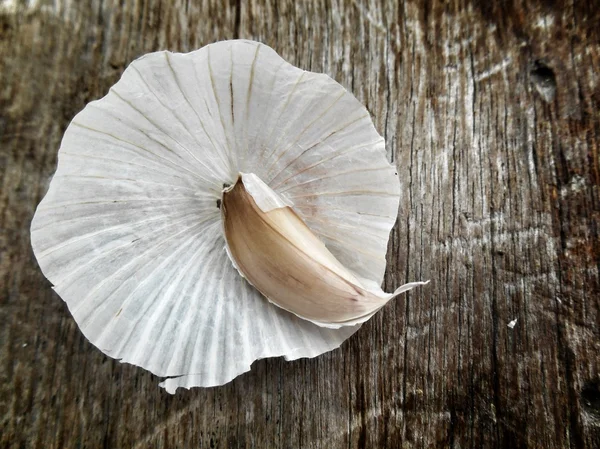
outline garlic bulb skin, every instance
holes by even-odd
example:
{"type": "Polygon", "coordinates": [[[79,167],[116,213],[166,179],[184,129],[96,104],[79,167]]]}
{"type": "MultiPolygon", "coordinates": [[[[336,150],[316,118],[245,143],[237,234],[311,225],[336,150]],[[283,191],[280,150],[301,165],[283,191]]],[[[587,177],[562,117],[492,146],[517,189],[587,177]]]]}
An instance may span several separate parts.
{"type": "Polygon", "coordinates": [[[163,51],[146,55],[132,62],[106,96],[87,105],[67,127],[59,150],[57,170],[31,224],[31,246],[42,271],[65,302],[85,337],[107,355],[168,378],[161,385],[172,393],[178,388],[219,386],[248,370],[256,359],[282,356],[289,360],[316,356],[339,347],[360,325],[327,328],[290,313],[267,301],[236,269],[228,255],[219,203],[224,184],[234,184],[241,172],[246,189],[263,212],[289,206],[329,252],[367,291],[378,291],[384,276],[389,233],[398,215],[400,185],[395,167],[388,162],[384,140],[377,132],[365,107],[350,93],[326,75],[304,71],[284,61],[272,48],[254,41],[236,40],[215,43],[186,54],[163,51]],[[261,189],[259,179],[270,189],[261,189]]]}
{"type": "MultiPolygon", "coordinates": [[[[224,190],[221,206],[223,226],[229,254],[239,272],[272,303],[302,318],[324,327],[336,328],[354,325],[364,322],[390,300],[395,294],[386,294],[378,286],[373,292],[364,287],[359,279],[338,261],[292,209],[288,201],[283,200],[254,174],[240,174],[235,184],[224,190]],[[253,197],[259,198],[261,209],[253,197]]],[[[411,288],[423,283],[413,283],[411,288]]]]}

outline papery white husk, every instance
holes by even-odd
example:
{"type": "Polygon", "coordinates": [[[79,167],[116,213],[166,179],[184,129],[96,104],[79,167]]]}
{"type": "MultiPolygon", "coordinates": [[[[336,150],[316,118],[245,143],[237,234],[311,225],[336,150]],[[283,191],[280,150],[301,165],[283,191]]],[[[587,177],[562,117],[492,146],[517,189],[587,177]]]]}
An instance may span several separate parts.
{"type": "Polygon", "coordinates": [[[173,393],[177,387],[222,385],[249,369],[253,360],[283,355],[287,360],[315,356],[336,348],[359,328],[326,329],[299,318],[269,303],[238,274],[226,253],[217,203],[224,185],[234,183],[240,171],[257,176],[289,203],[338,260],[358,276],[377,286],[382,283],[389,232],[397,217],[400,187],[394,167],[388,163],[383,139],[378,135],[365,108],[350,93],[326,75],[303,71],[282,60],[271,48],[253,41],[223,41],[187,54],[151,53],[133,62],[105,97],[89,104],[73,120],[62,139],[57,170],[47,194],[37,209],[31,228],[32,247],[43,272],[66,303],[85,336],[107,355],[171,378],[160,384],[173,393]]]}

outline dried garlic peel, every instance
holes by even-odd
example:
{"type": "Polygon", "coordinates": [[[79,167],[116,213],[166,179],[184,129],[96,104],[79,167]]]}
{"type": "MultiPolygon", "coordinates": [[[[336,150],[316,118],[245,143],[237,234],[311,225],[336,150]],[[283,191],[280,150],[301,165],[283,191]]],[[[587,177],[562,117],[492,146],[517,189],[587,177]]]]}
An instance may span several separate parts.
{"type": "Polygon", "coordinates": [[[222,385],[248,369],[255,360],[267,357],[313,357],[336,348],[358,329],[359,325],[328,329],[272,305],[240,275],[227,255],[219,204],[224,184],[235,184],[239,173],[244,173],[244,186],[264,213],[290,206],[329,252],[319,252],[323,266],[331,265],[347,281],[374,292],[382,284],[389,233],[398,214],[400,186],[395,169],[386,159],[385,143],[373,126],[368,112],[350,93],[326,75],[303,71],[282,60],[271,48],[253,41],[221,41],[185,55],[159,51],[134,60],[104,98],[90,103],[73,120],[65,132],[58,155],[58,166],[48,191],[36,211],[31,227],[32,248],[43,272],[69,308],[84,335],[105,354],[170,378],[161,383],[170,393],[181,387],[222,385]],[[270,190],[259,188],[263,180],[270,190]]]}

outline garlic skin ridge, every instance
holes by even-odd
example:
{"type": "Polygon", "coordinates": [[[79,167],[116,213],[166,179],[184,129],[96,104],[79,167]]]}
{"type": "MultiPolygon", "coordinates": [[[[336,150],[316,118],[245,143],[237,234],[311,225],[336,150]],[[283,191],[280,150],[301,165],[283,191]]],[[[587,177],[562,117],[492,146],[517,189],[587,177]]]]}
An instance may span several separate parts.
{"type": "Polygon", "coordinates": [[[366,321],[395,296],[427,282],[416,282],[403,285],[392,293],[385,293],[375,282],[359,278],[339,262],[292,208],[292,203],[272,190],[254,174],[240,173],[236,182],[224,190],[221,203],[222,223],[229,256],[238,272],[273,304],[319,326],[333,328],[356,325],[366,321]]]}

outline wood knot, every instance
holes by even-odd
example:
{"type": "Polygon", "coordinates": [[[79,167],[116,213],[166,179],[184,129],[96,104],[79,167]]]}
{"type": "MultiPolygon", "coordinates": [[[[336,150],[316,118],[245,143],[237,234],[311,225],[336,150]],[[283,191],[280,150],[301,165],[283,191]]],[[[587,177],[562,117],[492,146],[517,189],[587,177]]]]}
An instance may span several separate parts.
{"type": "Polygon", "coordinates": [[[536,90],[545,102],[550,103],[555,99],[557,85],[556,84],[556,79],[554,71],[540,60],[535,60],[533,68],[530,73],[532,83],[533,83],[536,90]]]}
{"type": "Polygon", "coordinates": [[[589,382],[585,384],[580,393],[582,405],[584,409],[595,421],[600,419],[600,380],[597,381],[589,382]]]}

